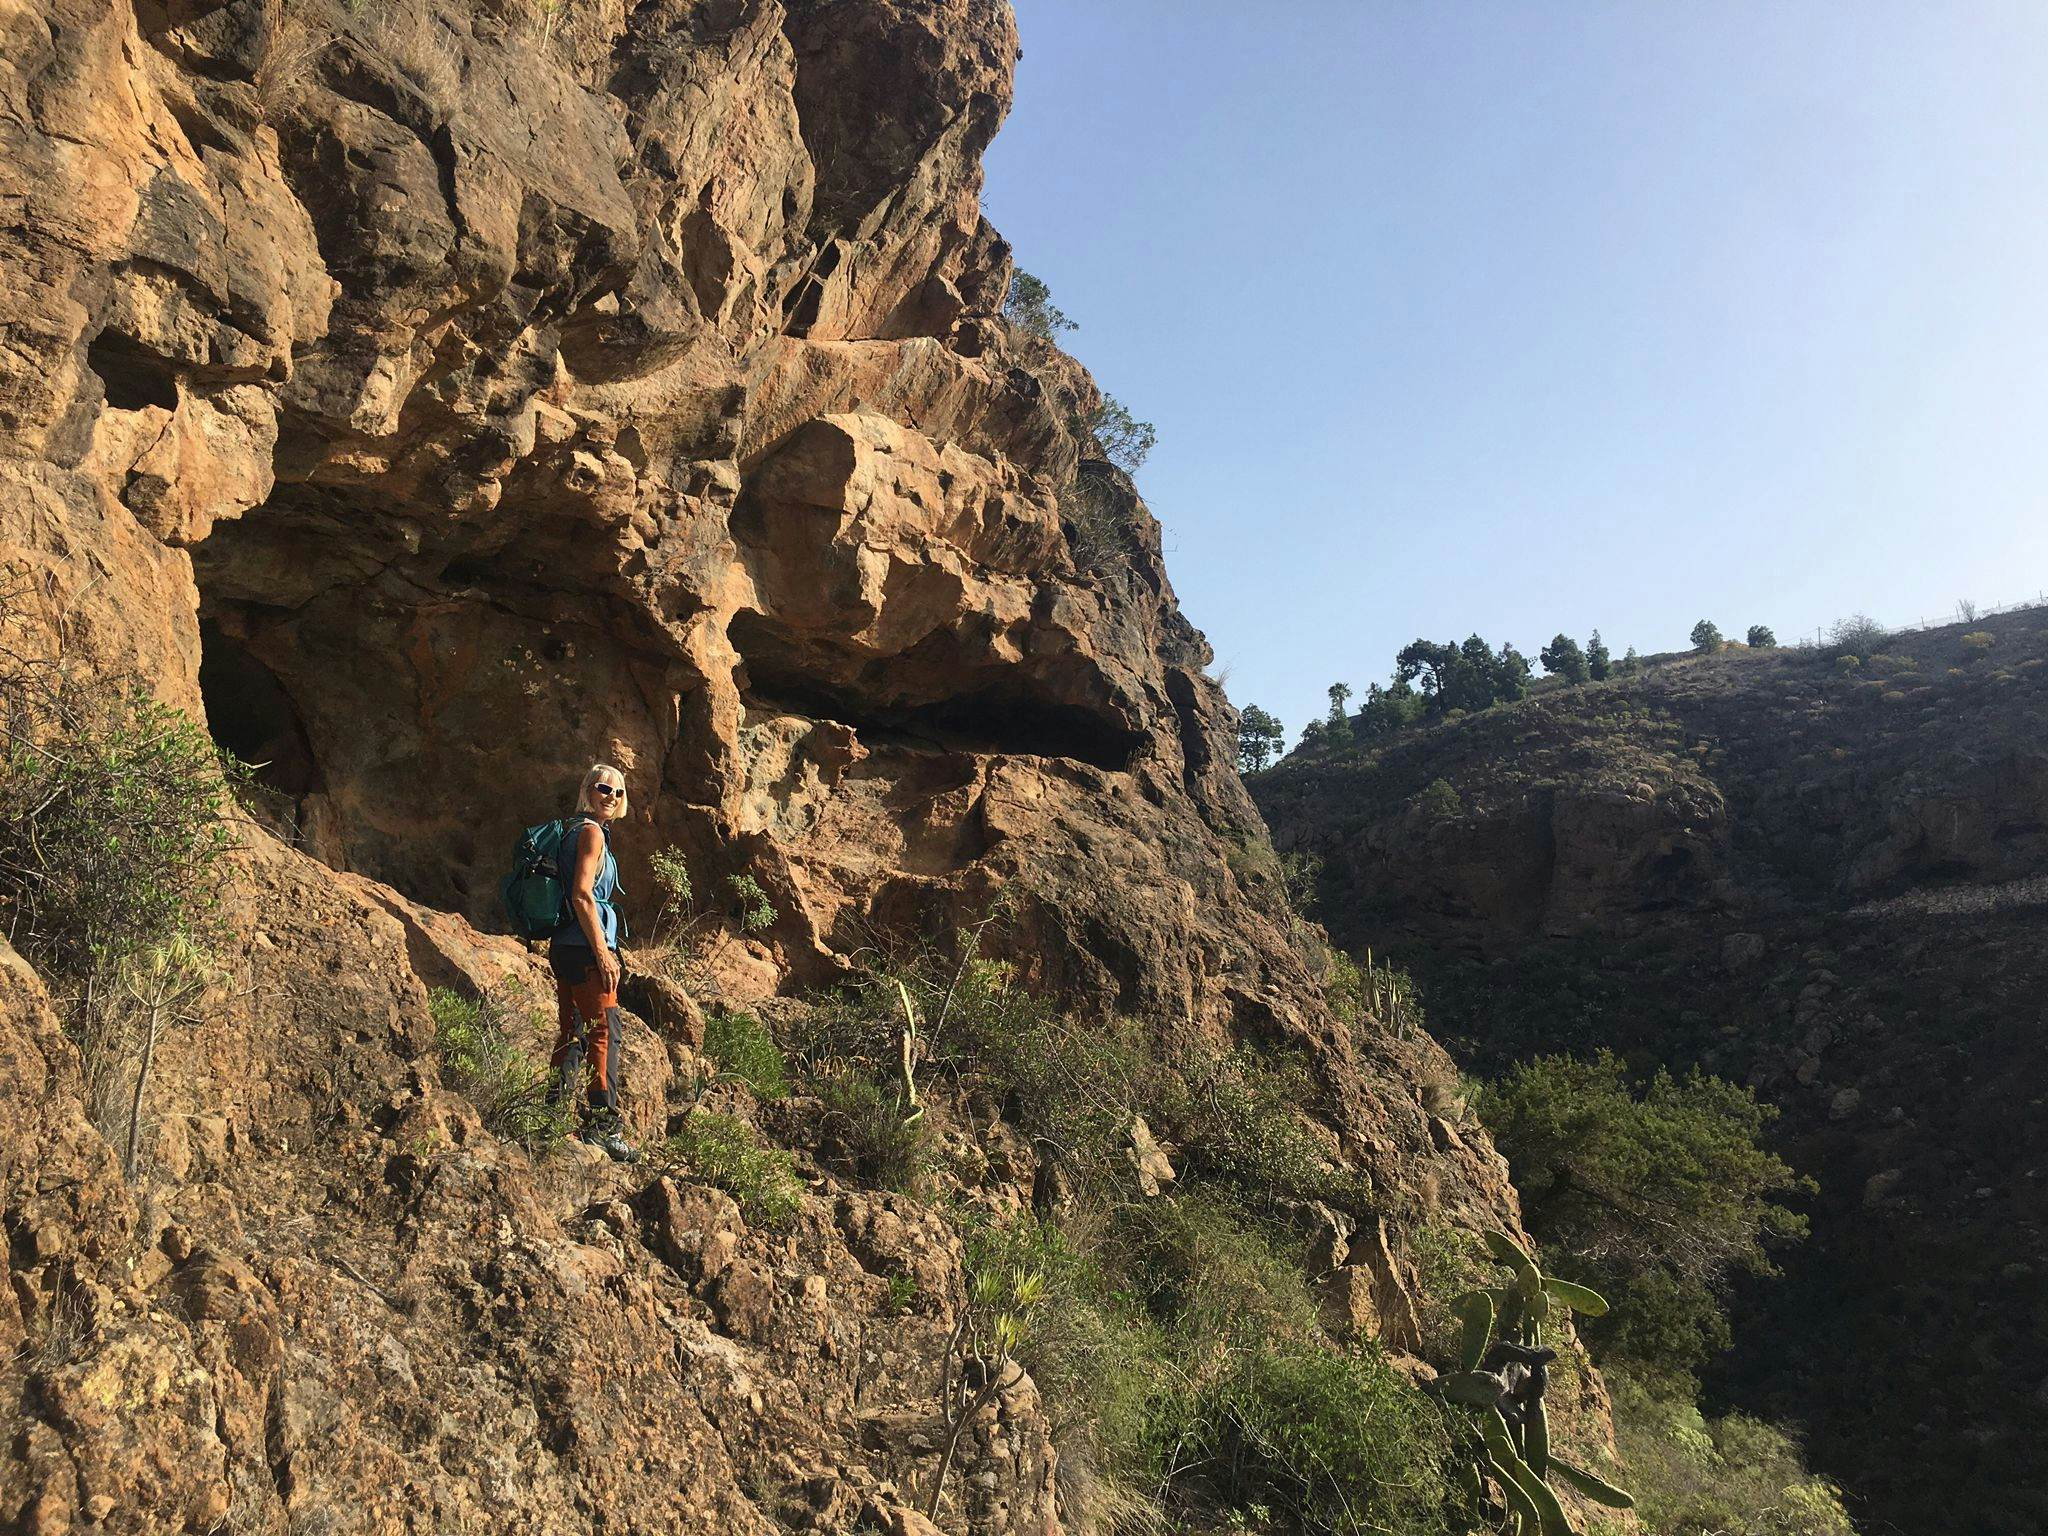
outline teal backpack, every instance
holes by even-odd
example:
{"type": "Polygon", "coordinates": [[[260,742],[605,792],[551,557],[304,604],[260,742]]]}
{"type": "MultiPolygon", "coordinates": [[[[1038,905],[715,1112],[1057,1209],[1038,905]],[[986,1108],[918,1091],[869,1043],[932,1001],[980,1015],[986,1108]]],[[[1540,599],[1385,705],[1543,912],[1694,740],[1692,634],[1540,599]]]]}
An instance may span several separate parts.
{"type": "Polygon", "coordinates": [[[501,882],[501,897],[515,932],[529,940],[548,938],[560,928],[566,895],[565,873],[557,862],[570,818],[560,818],[524,829],[516,847],[512,872],[501,882]]]}

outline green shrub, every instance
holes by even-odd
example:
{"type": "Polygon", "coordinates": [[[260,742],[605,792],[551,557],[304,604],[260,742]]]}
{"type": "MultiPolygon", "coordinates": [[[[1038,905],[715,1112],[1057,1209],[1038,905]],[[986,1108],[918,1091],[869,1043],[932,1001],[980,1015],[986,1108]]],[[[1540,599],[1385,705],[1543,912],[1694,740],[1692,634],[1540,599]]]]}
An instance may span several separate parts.
{"type": "Polygon", "coordinates": [[[1079,327],[1051,301],[1049,287],[1040,279],[1020,268],[1014,270],[1002,310],[1004,319],[1012,326],[1044,341],[1053,341],[1059,332],[1075,330],[1079,327]]]}
{"type": "Polygon", "coordinates": [[[1370,984],[1365,972],[1343,950],[1331,947],[1326,950],[1327,956],[1323,981],[1325,995],[1333,1011],[1347,1023],[1356,1024],[1366,1016],[1370,1007],[1370,984]]]}
{"type": "MultiPolygon", "coordinates": [[[[140,682],[105,678],[64,663],[32,664],[0,644],[0,928],[47,980],[64,1025],[80,1052],[88,1115],[113,1139],[125,1133],[133,1148],[147,1087],[148,1063],[161,1028],[204,1004],[224,933],[219,909],[228,877],[234,785],[245,777],[238,765],[221,759],[200,724],[157,701],[140,682]]],[[[0,625],[5,622],[10,594],[0,592],[0,625]]]]}
{"type": "MultiPolygon", "coordinates": [[[[452,1086],[472,1103],[487,1131],[541,1149],[561,1141],[571,1129],[571,1111],[566,1093],[551,1103],[552,1074],[544,1061],[530,1056],[513,1038],[504,1006],[492,995],[471,999],[449,988],[434,988],[429,995],[430,1013],[445,1069],[455,1078],[452,1086]]],[[[529,1038],[539,1036],[538,1026],[530,1021],[529,1038]]]]}
{"type": "Polygon", "coordinates": [[[1865,657],[1882,650],[1892,636],[1885,627],[1866,615],[1857,614],[1837,621],[1830,627],[1821,649],[1824,657],[1832,661],[1845,656],[1865,657]]]}
{"type": "Polygon", "coordinates": [[[1693,626],[1689,637],[1695,651],[1702,654],[1711,654],[1719,651],[1723,644],[1723,637],[1717,626],[1709,620],[1703,618],[1693,626]]]}
{"type": "Polygon", "coordinates": [[[1835,1486],[1807,1470],[1798,1442],[1781,1429],[1739,1413],[1708,1420],[1685,1397],[1656,1391],[1628,1372],[1610,1369],[1605,1376],[1612,1396],[1616,1437],[1644,1528],[1661,1536],[1855,1536],[1835,1486]]]}
{"type": "Polygon", "coordinates": [[[732,915],[743,933],[754,934],[772,927],[777,917],[776,909],[764,889],[752,874],[741,873],[727,876],[727,884],[732,904],[732,915]]]}
{"type": "Polygon", "coordinates": [[[1061,1457],[1063,1486],[1080,1480],[1098,1491],[1129,1488],[1140,1503],[1153,1493],[1161,1479],[1150,1437],[1158,1400],[1177,1380],[1166,1334],[1138,1302],[1131,1288],[1110,1279],[1097,1246],[1076,1243],[1058,1224],[1026,1214],[1004,1223],[981,1211],[967,1211],[958,1218],[969,1273],[1014,1268],[1044,1274],[1048,1293],[1017,1353],[1038,1386],[1061,1457]]]}
{"type": "Polygon", "coordinates": [[[931,1134],[923,1118],[907,1122],[896,1094],[856,1067],[844,1066],[824,1071],[814,1084],[823,1109],[821,1132],[826,1145],[843,1156],[859,1177],[885,1188],[907,1191],[913,1189],[931,1162],[931,1134]]]}
{"type": "Polygon", "coordinates": [[[746,1083],[760,1099],[773,1100],[785,1097],[788,1091],[786,1058],[765,1026],[751,1014],[716,1007],[705,1016],[704,1051],[717,1065],[721,1073],[746,1083]]]}
{"type": "Polygon", "coordinates": [[[215,748],[199,723],[157,701],[143,687],[50,673],[47,677],[5,676],[4,741],[0,741],[0,929],[56,982],[82,993],[110,975],[118,960],[179,939],[212,937],[226,874],[221,858],[231,845],[229,781],[215,748]]]}
{"type": "Polygon", "coordinates": [[[1588,1337],[1601,1349],[1680,1376],[1729,1342],[1720,1288],[1733,1270],[1772,1274],[1766,1243],[1804,1234],[1806,1220],[1773,1200],[1779,1194],[1812,1186],[1759,1144],[1763,1127],[1776,1113],[1745,1088],[1695,1071],[1682,1081],[1662,1069],[1638,1089],[1617,1057],[1604,1050],[1590,1062],[1553,1055],[1526,1062],[1479,1095],[1477,1107],[1522,1194],[1525,1224],[1534,1237],[1569,1254],[1576,1273],[1615,1303],[1608,1317],[1588,1325],[1588,1337]]]}
{"type": "Polygon", "coordinates": [[[1117,398],[1105,392],[1099,405],[1087,424],[1087,431],[1105,458],[1128,474],[1134,474],[1143,464],[1156,444],[1157,434],[1153,424],[1137,420],[1117,398]]]}
{"type": "Polygon", "coordinates": [[[662,1145],[655,1160],[657,1167],[678,1167],[733,1196],[748,1220],[771,1229],[786,1226],[801,1209],[803,1188],[789,1152],[761,1146],[753,1128],[743,1120],[702,1110],[693,1112],[662,1145]]]}
{"type": "Polygon", "coordinates": [[[1451,1310],[1451,1304],[1468,1291],[1493,1283],[1493,1274],[1486,1262],[1484,1245],[1476,1234],[1457,1227],[1427,1223],[1408,1233],[1408,1254],[1416,1269],[1418,1282],[1417,1308],[1425,1357],[1439,1364],[1457,1360],[1462,1322],[1451,1310]]]}
{"type": "Polygon", "coordinates": [[[991,1095],[1000,1114],[1054,1152],[1072,1179],[1105,1192],[1130,1186],[1129,1139],[1135,1117],[1143,1116],[1161,1138],[1178,1144],[1188,1165],[1216,1177],[1251,1211],[1288,1199],[1319,1198],[1353,1206],[1364,1200],[1363,1182],[1326,1168],[1327,1157],[1299,1111],[1316,1090],[1298,1066],[1190,1043],[1167,1044],[1128,1019],[1075,1020],[1031,996],[1004,962],[969,958],[948,968],[931,961],[869,976],[811,1009],[800,1049],[809,1071],[820,1078],[852,1066],[880,1083],[895,1072],[901,1023],[898,982],[908,990],[921,1021],[923,1072],[944,1071],[971,1092],[991,1095]]]}
{"type": "Polygon", "coordinates": [[[1441,821],[1464,815],[1465,805],[1457,790],[1446,779],[1438,777],[1416,796],[1415,802],[1420,813],[1428,821],[1441,821]]]}
{"type": "Polygon", "coordinates": [[[1991,632],[1975,631],[1961,636],[1961,643],[1965,650],[1974,654],[1980,655],[1992,648],[1996,642],[1996,638],[1991,632]]]}
{"type": "Polygon", "coordinates": [[[1181,1369],[1194,1374],[1211,1373],[1248,1348],[1277,1339],[1306,1342],[1316,1337],[1317,1315],[1301,1280],[1304,1256],[1299,1241],[1279,1229],[1250,1222],[1226,1192],[1206,1191],[1197,1185],[1176,1198],[1128,1203],[1109,1213],[1098,1247],[1126,1290],[1175,1341],[1181,1369]]]}
{"type": "Polygon", "coordinates": [[[1767,625],[1752,625],[1747,631],[1745,643],[1752,648],[1775,648],[1778,643],[1774,631],[1767,625]]]}
{"type": "Polygon", "coordinates": [[[1451,1530],[1450,1431],[1438,1406],[1410,1387],[1374,1349],[1354,1355],[1277,1346],[1246,1353],[1231,1371],[1199,1391],[1161,1430],[1170,1438],[1172,1462],[1206,1483],[1226,1510],[1280,1517],[1288,1529],[1342,1536],[1381,1530],[1417,1533],[1451,1530]]]}
{"type": "Polygon", "coordinates": [[[1332,1168],[1302,1109],[1316,1090],[1293,1062],[1159,1038],[1129,1020],[1072,1020],[1021,986],[1007,963],[979,958],[976,929],[948,962],[927,955],[819,1000],[804,1026],[799,1053],[820,1084],[857,1069],[867,1084],[830,1090],[846,1111],[871,1116],[893,1101],[886,1088],[903,1026],[898,984],[910,993],[923,1046],[922,1073],[946,1075],[975,1114],[1000,1113],[1063,1173],[1054,1217],[1005,1222],[973,1208],[956,1213],[971,1272],[1043,1274],[1047,1292],[1015,1350],[1046,1402],[1061,1458],[1062,1499],[1104,1529],[1164,1529],[1177,1520],[1207,1529],[1221,1499],[1248,1516],[1259,1501],[1325,1521],[1347,1501],[1358,1510],[1391,1507],[1399,1492],[1371,1479],[1398,1475],[1400,1451],[1381,1444],[1380,1429],[1436,1410],[1377,1363],[1331,1352],[1303,1274],[1303,1241],[1288,1224],[1304,1198],[1323,1198],[1358,1211],[1370,1204],[1363,1181],[1332,1168]],[[1137,1191],[1128,1155],[1133,1117],[1140,1115],[1173,1148],[1179,1177],[1166,1193],[1148,1198],[1137,1191]],[[1375,1415],[1344,1456],[1321,1443],[1338,1435],[1334,1414],[1357,1410],[1375,1415]],[[1319,1407],[1312,1394],[1289,1396],[1285,1371],[1304,1384],[1320,1379],[1344,1389],[1319,1407]],[[1407,1397],[1382,1417],[1377,1392],[1391,1380],[1407,1397]],[[1258,1379],[1242,1375],[1249,1357],[1284,1359],[1258,1379]]]}
{"type": "Polygon", "coordinates": [[[1184,1515],[1204,1530],[1218,1509],[1258,1521],[1260,1506],[1297,1529],[1351,1533],[1371,1529],[1380,1516],[1411,1520],[1401,1531],[1435,1531],[1447,1437],[1437,1408],[1388,1369],[1376,1350],[1339,1354],[1322,1340],[1292,1240],[1246,1221],[1226,1195],[1196,1188],[1181,1196],[1087,1207],[1050,1223],[1027,1217],[1005,1226],[977,1213],[961,1219],[969,1271],[1025,1269],[1046,1276],[1047,1296],[1017,1354],[1041,1389],[1061,1456],[1063,1486],[1084,1485],[1083,1507],[1116,1510],[1132,1529],[1165,1528],[1184,1515]],[[1344,1524],[1347,1509],[1364,1524],[1344,1524]]]}
{"type": "Polygon", "coordinates": [[[1363,1175],[1331,1170],[1325,1148],[1311,1133],[1297,1106],[1312,1101],[1314,1090],[1305,1070],[1293,1062],[1265,1062],[1242,1046],[1223,1053],[1191,1041],[1171,1058],[1153,1100],[1153,1108],[1170,1126],[1190,1164],[1224,1181],[1242,1207],[1259,1212],[1287,1200],[1321,1199],[1346,1208],[1362,1207],[1371,1198],[1363,1175]]]}

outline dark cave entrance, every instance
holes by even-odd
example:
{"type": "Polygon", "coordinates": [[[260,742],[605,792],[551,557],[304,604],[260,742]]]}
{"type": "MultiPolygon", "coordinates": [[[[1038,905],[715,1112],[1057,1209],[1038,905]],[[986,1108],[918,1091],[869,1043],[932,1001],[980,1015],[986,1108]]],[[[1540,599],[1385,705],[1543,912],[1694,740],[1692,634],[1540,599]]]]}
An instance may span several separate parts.
{"type": "Polygon", "coordinates": [[[202,618],[199,684],[210,731],[216,744],[251,770],[242,795],[249,812],[276,834],[296,846],[306,846],[303,814],[307,797],[323,788],[319,767],[299,711],[278,676],[212,618],[202,618]]]}
{"type": "Polygon", "coordinates": [[[743,660],[743,692],[752,704],[851,725],[865,739],[979,753],[1073,759],[1110,772],[1127,771],[1145,742],[1141,733],[1080,705],[1043,697],[1023,677],[1002,677],[929,703],[882,702],[900,673],[972,673],[972,666],[950,658],[958,637],[943,631],[904,656],[869,665],[864,676],[835,683],[826,680],[838,669],[831,659],[808,651],[758,614],[742,612],[729,625],[729,639],[743,660]]]}

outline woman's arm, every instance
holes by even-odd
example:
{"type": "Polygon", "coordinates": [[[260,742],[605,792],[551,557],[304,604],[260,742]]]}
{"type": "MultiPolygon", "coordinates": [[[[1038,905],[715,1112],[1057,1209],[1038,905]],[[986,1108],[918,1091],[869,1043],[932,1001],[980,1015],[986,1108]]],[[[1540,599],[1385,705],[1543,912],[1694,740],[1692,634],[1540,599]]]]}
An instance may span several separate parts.
{"type": "Polygon", "coordinates": [[[619,966],[604,938],[603,927],[594,894],[594,882],[601,865],[605,847],[604,834],[597,824],[586,821],[580,829],[576,855],[570,878],[569,905],[591,949],[607,992],[615,990],[619,979],[619,966]]]}

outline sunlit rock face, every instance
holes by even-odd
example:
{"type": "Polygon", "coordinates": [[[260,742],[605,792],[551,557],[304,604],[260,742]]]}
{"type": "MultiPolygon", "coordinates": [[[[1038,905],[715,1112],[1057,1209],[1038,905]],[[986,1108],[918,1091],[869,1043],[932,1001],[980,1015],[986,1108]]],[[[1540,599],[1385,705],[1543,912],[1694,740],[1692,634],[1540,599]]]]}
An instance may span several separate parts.
{"type": "MultiPolygon", "coordinates": [[[[756,1451],[783,1444],[821,1530],[891,1518],[889,1459],[863,1437],[861,1326],[900,1334],[907,1381],[939,1346],[890,1316],[850,1251],[887,1226],[903,1264],[958,1278],[950,1241],[853,1193],[785,1248],[756,1232],[702,1306],[671,1308],[661,1213],[634,1206],[581,1226],[423,1075],[425,985],[531,971],[489,928],[510,843],[600,758],[625,769],[634,803],[619,838],[628,889],[645,898],[649,853],[676,844],[709,883],[751,872],[779,913],[729,974],[761,992],[827,982],[876,941],[937,939],[1005,904],[988,944],[1072,1008],[1297,1050],[1316,1070],[1330,1155],[1370,1172],[1389,1209],[1512,1223],[1513,1197],[1483,1140],[1440,1153],[1416,1097],[1416,1076],[1447,1071],[1432,1045],[1339,1026],[1322,1001],[1232,762],[1232,715],[1164,575],[1157,524],[1080,426],[1100,398],[1079,365],[1001,322],[1011,256],[979,212],[980,157],[1009,104],[1018,37],[1008,5],[981,0],[364,0],[24,0],[0,14],[0,555],[16,642],[146,678],[262,771],[278,836],[255,832],[237,925],[252,983],[233,1016],[167,1042],[159,1074],[175,1193],[138,1213],[85,1129],[10,1119],[0,1131],[0,1196],[17,1263],[10,1339],[83,1284],[144,1385],[117,1443],[88,1407],[103,1380],[53,1380],[0,1474],[28,1529],[212,1529],[230,1507],[358,1518],[330,1528],[585,1529],[600,1504],[620,1528],[769,1530],[739,1484],[756,1451]],[[459,1197],[394,1157],[464,1147],[459,1197]],[[89,1193],[52,1205],[37,1181],[52,1144],[89,1193]],[[1072,520],[1079,496],[1114,538],[1089,544],[1072,520]],[[598,1359],[626,1360],[627,1402],[609,1397],[598,1359]]],[[[976,1531],[1056,1529],[1045,1419],[1021,1398],[999,1481],[973,1494],[976,1531]]],[[[40,992],[8,970],[19,1081],[62,1085],[69,1067],[40,992]]]]}

